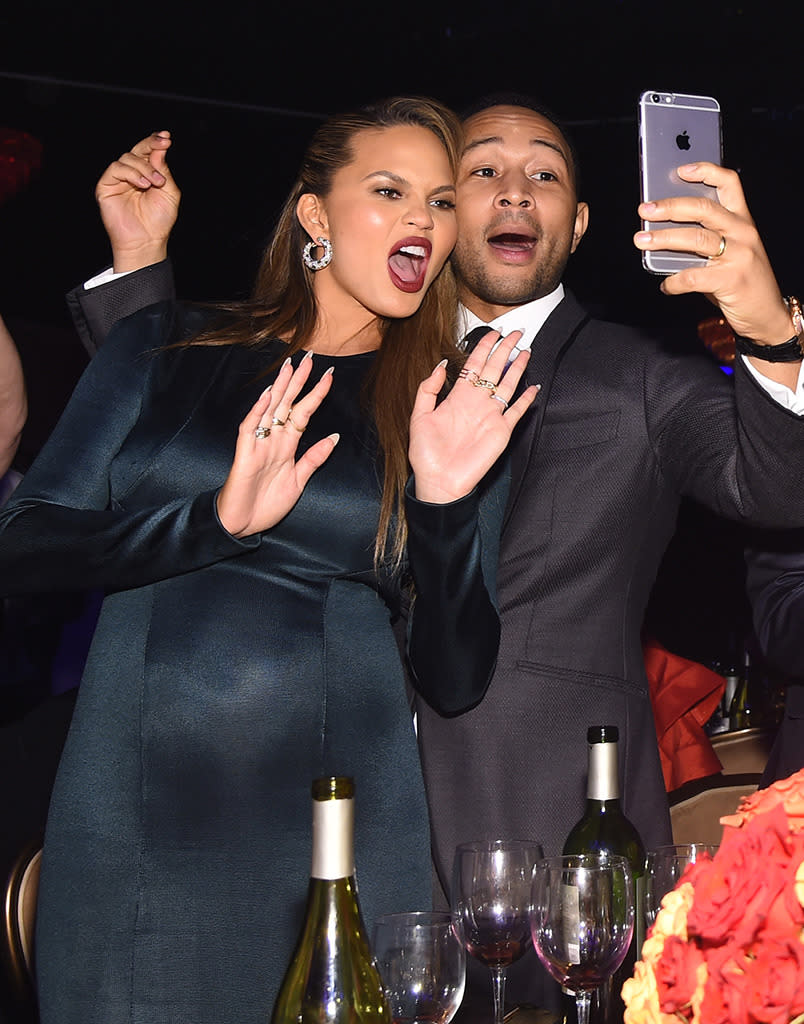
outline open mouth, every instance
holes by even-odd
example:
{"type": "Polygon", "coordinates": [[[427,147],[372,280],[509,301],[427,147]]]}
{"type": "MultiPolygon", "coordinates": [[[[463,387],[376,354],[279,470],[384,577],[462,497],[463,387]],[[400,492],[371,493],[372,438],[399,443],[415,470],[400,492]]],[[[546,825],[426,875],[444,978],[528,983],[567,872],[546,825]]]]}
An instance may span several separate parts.
{"type": "Polygon", "coordinates": [[[521,260],[528,257],[537,246],[537,238],[530,234],[511,232],[505,232],[489,237],[488,244],[504,258],[515,260],[521,260]]]}
{"type": "Polygon", "coordinates": [[[393,284],[402,291],[409,292],[417,292],[423,287],[431,253],[431,244],[428,239],[416,237],[403,239],[394,246],[388,259],[388,270],[393,284]]]}

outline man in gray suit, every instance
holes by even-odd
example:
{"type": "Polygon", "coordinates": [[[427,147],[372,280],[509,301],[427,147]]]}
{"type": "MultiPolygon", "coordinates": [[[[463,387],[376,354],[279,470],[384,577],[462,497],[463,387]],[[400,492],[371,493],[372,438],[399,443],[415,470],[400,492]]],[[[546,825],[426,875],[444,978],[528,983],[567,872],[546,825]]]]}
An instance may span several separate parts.
{"type": "MultiPolygon", "coordinates": [[[[550,114],[520,97],[492,97],[467,115],[465,148],[458,180],[458,241],[453,255],[466,333],[483,323],[505,332],[519,328],[532,353],[526,379],[542,385],[541,396],[521,426],[511,452],[512,483],[503,529],[498,581],[502,635],[497,671],[483,703],[464,715],[444,719],[423,704],[417,709],[420,747],[430,805],[438,900],[446,900],[455,844],[480,838],[537,838],[549,854],[557,854],[584,806],[587,725],[618,725],[623,806],[649,848],[672,838],[639,636],[645,605],[682,496],[690,495],[721,514],[751,523],[784,526],[804,524],[804,491],[797,456],[804,441],[804,422],[795,403],[801,352],[791,362],[739,359],[733,386],[704,354],[680,357],[640,331],[591,319],[560,283],[567,262],[587,230],[588,208],[576,195],[575,160],[565,132],[550,114]]],[[[672,199],[639,211],[647,219],[678,222],[678,227],[636,235],[638,248],[694,251],[710,259],[704,266],[668,277],[661,287],[669,294],[700,290],[713,296],[738,334],[750,340],[761,358],[795,331],[733,172],[702,164],[681,173],[717,186],[720,204],[698,199],[672,199]]],[[[175,187],[164,163],[165,139],[150,137],[102,177],[98,195],[115,250],[115,270],[165,259],[167,231],[142,230],[143,244],[124,244],[137,233],[118,230],[123,212],[140,231],[150,198],[161,212],[175,187]]],[[[510,971],[509,994],[513,1002],[550,1003],[532,954],[510,971]]],[[[94,298],[85,292],[75,297],[88,320],[98,319],[94,298]]],[[[487,976],[482,997],[490,1004],[487,976]]]]}

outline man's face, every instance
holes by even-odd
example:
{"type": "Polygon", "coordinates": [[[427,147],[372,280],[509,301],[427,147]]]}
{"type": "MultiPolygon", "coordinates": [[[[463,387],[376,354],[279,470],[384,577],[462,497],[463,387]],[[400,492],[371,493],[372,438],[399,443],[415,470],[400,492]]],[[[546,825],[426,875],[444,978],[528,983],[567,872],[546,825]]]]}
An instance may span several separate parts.
{"type": "Polygon", "coordinates": [[[457,209],[458,241],[451,257],[463,303],[487,321],[509,309],[551,293],[560,282],[566,263],[586,230],[588,211],[586,204],[577,202],[570,150],[560,131],[546,118],[526,108],[497,105],[470,117],[465,123],[465,145],[457,180],[457,209]]]}

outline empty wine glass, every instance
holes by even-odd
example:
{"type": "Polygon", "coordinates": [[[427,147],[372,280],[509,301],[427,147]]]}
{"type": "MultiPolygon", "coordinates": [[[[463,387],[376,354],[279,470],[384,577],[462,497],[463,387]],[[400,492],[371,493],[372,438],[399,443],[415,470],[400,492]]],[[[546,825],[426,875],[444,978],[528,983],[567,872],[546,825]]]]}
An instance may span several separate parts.
{"type": "Polygon", "coordinates": [[[451,914],[447,912],[392,913],[381,917],[375,922],[373,947],[383,986],[395,1024],[406,1022],[447,1024],[456,1013],[463,997],[466,970],[465,951],[453,928],[451,914]]]}
{"type": "Polygon", "coordinates": [[[595,854],[571,855],[540,860],[534,868],[530,922],[535,950],[548,972],[567,990],[575,994],[578,1024],[588,1024],[591,994],[617,970],[625,958],[632,938],[634,923],[634,899],[632,874],[627,859],[601,853],[595,854]]]}
{"type": "Polygon", "coordinates": [[[662,898],[669,892],[673,890],[689,864],[693,863],[702,858],[712,858],[718,850],[718,845],[699,843],[689,843],[660,846],[647,854],[647,864],[645,898],[645,914],[647,927],[652,925],[660,908],[662,898]]]}
{"type": "Polygon", "coordinates": [[[533,866],[542,855],[542,848],[537,842],[497,840],[460,844],[456,850],[453,871],[452,896],[453,917],[456,929],[468,953],[491,969],[493,990],[495,1024],[502,1024],[504,1013],[505,976],[507,967],[522,956],[530,946],[531,940],[528,916],[533,866]]]}

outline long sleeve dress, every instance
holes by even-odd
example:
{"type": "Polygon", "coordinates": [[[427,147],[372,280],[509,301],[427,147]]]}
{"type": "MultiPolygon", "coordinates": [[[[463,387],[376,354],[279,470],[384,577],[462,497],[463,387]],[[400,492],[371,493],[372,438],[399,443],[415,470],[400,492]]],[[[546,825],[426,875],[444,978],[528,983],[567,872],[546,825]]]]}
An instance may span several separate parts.
{"type": "MultiPolygon", "coordinates": [[[[427,809],[403,669],[391,623],[401,604],[400,586],[372,566],[381,490],[376,441],[360,402],[361,384],[375,354],[313,358],[312,383],[334,362],[333,387],[300,442],[301,448],[335,430],[342,436],[331,457],[313,476],[294,509],[272,530],[238,541],[217,520],[214,498],[231,465],[238,424],[272,377],[265,374],[284,346],[165,346],[202,326],[201,314],[164,303],[124,321],[90,364],[54,434],[0,519],[0,579],[5,593],[101,587],[107,592],[55,786],[46,834],[37,931],[37,967],[42,1024],[256,1024],[267,1019],[297,936],[309,877],[311,779],[325,774],[352,775],[356,781],[356,860],[361,902],[368,925],[379,913],[426,908],[432,896],[427,809]]],[[[499,632],[492,600],[494,543],[483,541],[477,496],[435,513],[411,503],[411,532],[431,563],[413,570],[419,592],[410,633],[415,672],[431,701],[451,712],[477,700],[492,672],[499,632]],[[449,609],[440,603],[449,580],[449,609]]]]}

